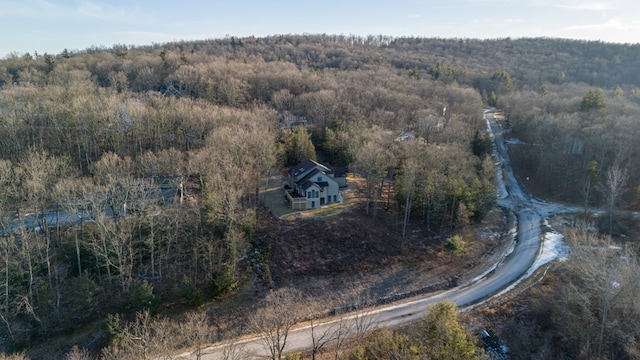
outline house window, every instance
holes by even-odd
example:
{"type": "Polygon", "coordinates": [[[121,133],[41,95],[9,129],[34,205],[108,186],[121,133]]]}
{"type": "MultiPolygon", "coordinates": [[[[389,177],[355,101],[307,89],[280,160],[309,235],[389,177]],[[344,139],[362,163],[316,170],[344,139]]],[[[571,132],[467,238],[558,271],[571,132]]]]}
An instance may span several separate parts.
{"type": "Polygon", "coordinates": [[[311,198],[312,193],[311,192],[307,192],[307,198],[311,198]]]}
{"type": "Polygon", "coordinates": [[[337,202],[337,195],[333,195],[333,202],[337,202]]]}
{"type": "Polygon", "coordinates": [[[319,175],[317,179],[319,179],[316,181],[321,182],[322,181],[322,177],[320,176],[319,175]]]}
{"type": "Polygon", "coordinates": [[[315,208],[315,201],[312,201],[311,204],[311,208],[315,208]]]}

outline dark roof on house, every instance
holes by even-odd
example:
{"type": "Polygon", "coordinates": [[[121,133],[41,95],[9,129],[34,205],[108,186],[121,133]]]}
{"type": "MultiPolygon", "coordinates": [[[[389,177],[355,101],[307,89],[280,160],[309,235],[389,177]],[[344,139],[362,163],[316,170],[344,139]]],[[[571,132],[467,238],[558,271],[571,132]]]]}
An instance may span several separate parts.
{"type": "Polygon", "coordinates": [[[307,181],[303,183],[302,184],[301,186],[303,190],[306,190],[315,185],[317,184],[311,181],[307,181]]]}
{"type": "Polygon", "coordinates": [[[316,182],[316,184],[322,188],[330,186],[329,185],[329,183],[325,181],[323,182],[316,182]]]}
{"type": "Polygon", "coordinates": [[[333,167],[331,168],[334,175],[334,177],[346,177],[347,175],[347,169],[344,167],[333,167]]]}
{"type": "Polygon", "coordinates": [[[323,174],[325,173],[321,171],[316,168],[305,176],[296,182],[296,183],[303,184],[308,181],[312,180],[312,178],[319,174],[323,174]]]}
{"type": "Polygon", "coordinates": [[[309,159],[308,159],[293,167],[288,171],[295,176],[299,174],[303,173],[308,170],[315,167],[319,168],[327,173],[331,173],[331,169],[330,169],[326,166],[319,163],[313,160],[309,159]]]}

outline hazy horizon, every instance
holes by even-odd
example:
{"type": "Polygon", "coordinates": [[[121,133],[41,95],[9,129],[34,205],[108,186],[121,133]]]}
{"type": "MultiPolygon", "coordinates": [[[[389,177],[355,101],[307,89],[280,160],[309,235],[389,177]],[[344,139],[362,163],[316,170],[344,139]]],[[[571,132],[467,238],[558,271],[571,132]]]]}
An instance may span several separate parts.
{"type": "Polygon", "coordinates": [[[587,1],[567,0],[552,1],[544,0],[453,0],[446,2],[403,0],[391,2],[377,0],[340,2],[335,0],[296,2],[280,0],[272,1],[242,0],[234,3],[218,1],[185,1],[178,4],[170,1],[128,0],[105,1],[101,0],[0,0],[3,8],[0,12],[0,29],[6,34],[0,47],[0,58],[12,53],[44,53],[57,54],[66,49],[70,51],[83,50],[92,47],[110,47],[116,44],[141,46],[176,41],[202,40],[230,36],[244,37],[253,36],[259,37],[282,34],[338,34],[363,36],[372,35],[483,39],[542,37],[601,41],[613,43],[640,43],[640,20],[635,19],[640,10],[640,3],[628,0],[587,1]]]}

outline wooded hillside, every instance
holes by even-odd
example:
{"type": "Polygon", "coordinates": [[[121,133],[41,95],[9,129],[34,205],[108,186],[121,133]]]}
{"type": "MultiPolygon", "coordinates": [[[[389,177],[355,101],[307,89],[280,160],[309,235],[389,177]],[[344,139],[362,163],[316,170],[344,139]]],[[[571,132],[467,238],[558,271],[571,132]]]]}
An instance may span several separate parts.
{"type": "MultiPolygon", "coordinates": [[[[320,159],[334,166],[345,166],[366,180],[367,213],[375,218],[384,178],[395,181],[395,203],[404,237],[408,222],[422,223],[429,229],[429,236],[441,236],[480,219],[495,205],[494,163],[481,109],[496,105],[506,113],[515,135],[528,144],[520,154],[551,194],[575,203],[605,207],[612,215],[618,208],[637,208],[639,203],[640,155],[636,140],[640,135],[640,46],[550,39],[471,40],[311,35],[288,35],[263,38],[234,38],[173,43],[134,48],[122,45],[45,55],[12,54],[0,62],[0,280],[0,335],[7,339],[2,350],[21,350],[106,320],[110,327],[103,344],[118,342],[118,313],[129,320],[139,311],[157,312],[161,303],[178,302],[189,308],[236,289],[241,281],[251,280],[250,251],[257,245],[254,234],[261,211],[262,182],[315,151],[320,159]]],[[[623,224],[610,218],[608,232],[624,232],[623,224]]]]}

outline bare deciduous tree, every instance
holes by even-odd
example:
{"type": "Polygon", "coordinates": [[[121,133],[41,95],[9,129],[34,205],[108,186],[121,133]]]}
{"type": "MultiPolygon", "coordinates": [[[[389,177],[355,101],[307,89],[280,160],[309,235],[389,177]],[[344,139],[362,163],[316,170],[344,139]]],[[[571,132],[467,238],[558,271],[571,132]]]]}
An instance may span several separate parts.
{"type": "Polygon", "coordinates": [[[565,241],[570,245],[571,255],[568,261],[562,263],[560,272],[562,279],[556,285],[557,289],[550,292],[554,296],[544,299],[538,311],[546,317],[553,330],[552,336],[557,336],[562,346],[557,349],[562,353],[580,354],[586,358],[612,357],[623,358],[637,353],[636,340],[628,341],[639,336],[636,325],[640,318],[635,304],[640,291],[640,282],[637,275],[638,269],[638,259],[635,252],[613,246],[609,238],[601,237],[594,232],[586,232],[572,229],[566,232],[565,241]]]}
{"type": "Polygon", "coordinates": [[[345,330],[343,322],[341,318],[337,323],[328,324],[317,323],[312,320],[310,322],[310,327],[312,342],[312,359],[315,360],[317,356],[321,354],[329,344],[338,347],[341,345],[344,340],[345,330]]]}
{"type": "Polygon", "coordinates": [[[206,344],[209,344],[212,340],[212,333],[210,328],[208,325],[208,321],[207,314],[203,312],[191,312],[186,314],[184,322],[180,324],[180,328],[183,335],[188,343],[189,346],[194,347],[192,354],[196,356],[196,359],[200,360],[203,354],[202,352],[206,344]]]}
{"type": "Polygon", "coordinates": [[[362,140],[352,143],[352,150],[355,160],[354,167],[366,180],[365,194],[366,198],[366,205],[365,210],[368,215],[371,211],[373,217],[377,217],[377,204],[381,194],[381,187],[385,178],[390,176],[389,170],[395,166],[395,161],[393,152],[391,151],[392,143],[388,137],[382,135],[381,131],[370,130],[367,134],[362,134],[362,140]]]}
{"type": "Polygon", "coordinates": [[[243,345],[239,345],[235,343],[225,345],[222,355],[222,360],[249,360],[252,358],[251,355],[246,352],[243,345]]]}
{"type": "Polygon", "coordinates": [[[137,312],[135,319],[131,322],[127,324],[124,330],[124,336],[120,346],[127,352],[133,355],[134,354],[145,360],[149,357],[152,344],[154,340],[152,317],[148,311],[137,312]]]}
{"type": "Polygon", "coordinates": [[[613,234],[613,215],[617,201],[625,190],[629,179],[626,169],[621,167],[616,164],[607,170],[605,181],[601,190],[605,193],[607,200],[607,206],[609,213],[609,234],[613,234]]]}
{"type": "Polygon", "coordinates": [[[289,333],[293,326],[302,320],[304,306],[302,302],[302,294],[294,288],[281,288],[272,291],[267,294],[265,306],[257,310],[251,321],[251,325],[254,330],[260,334],[263,347],[272,360],[279,360],[283,358],[283,353],[286,346],[289,333]]]}
{"type": "Polygon", "coordinates": [[[88,350],[83,348],[79,348],[78,346],[73,346],[71,350],[65,355],[65,360],[92,360],[92,358],[88,350]]]}

